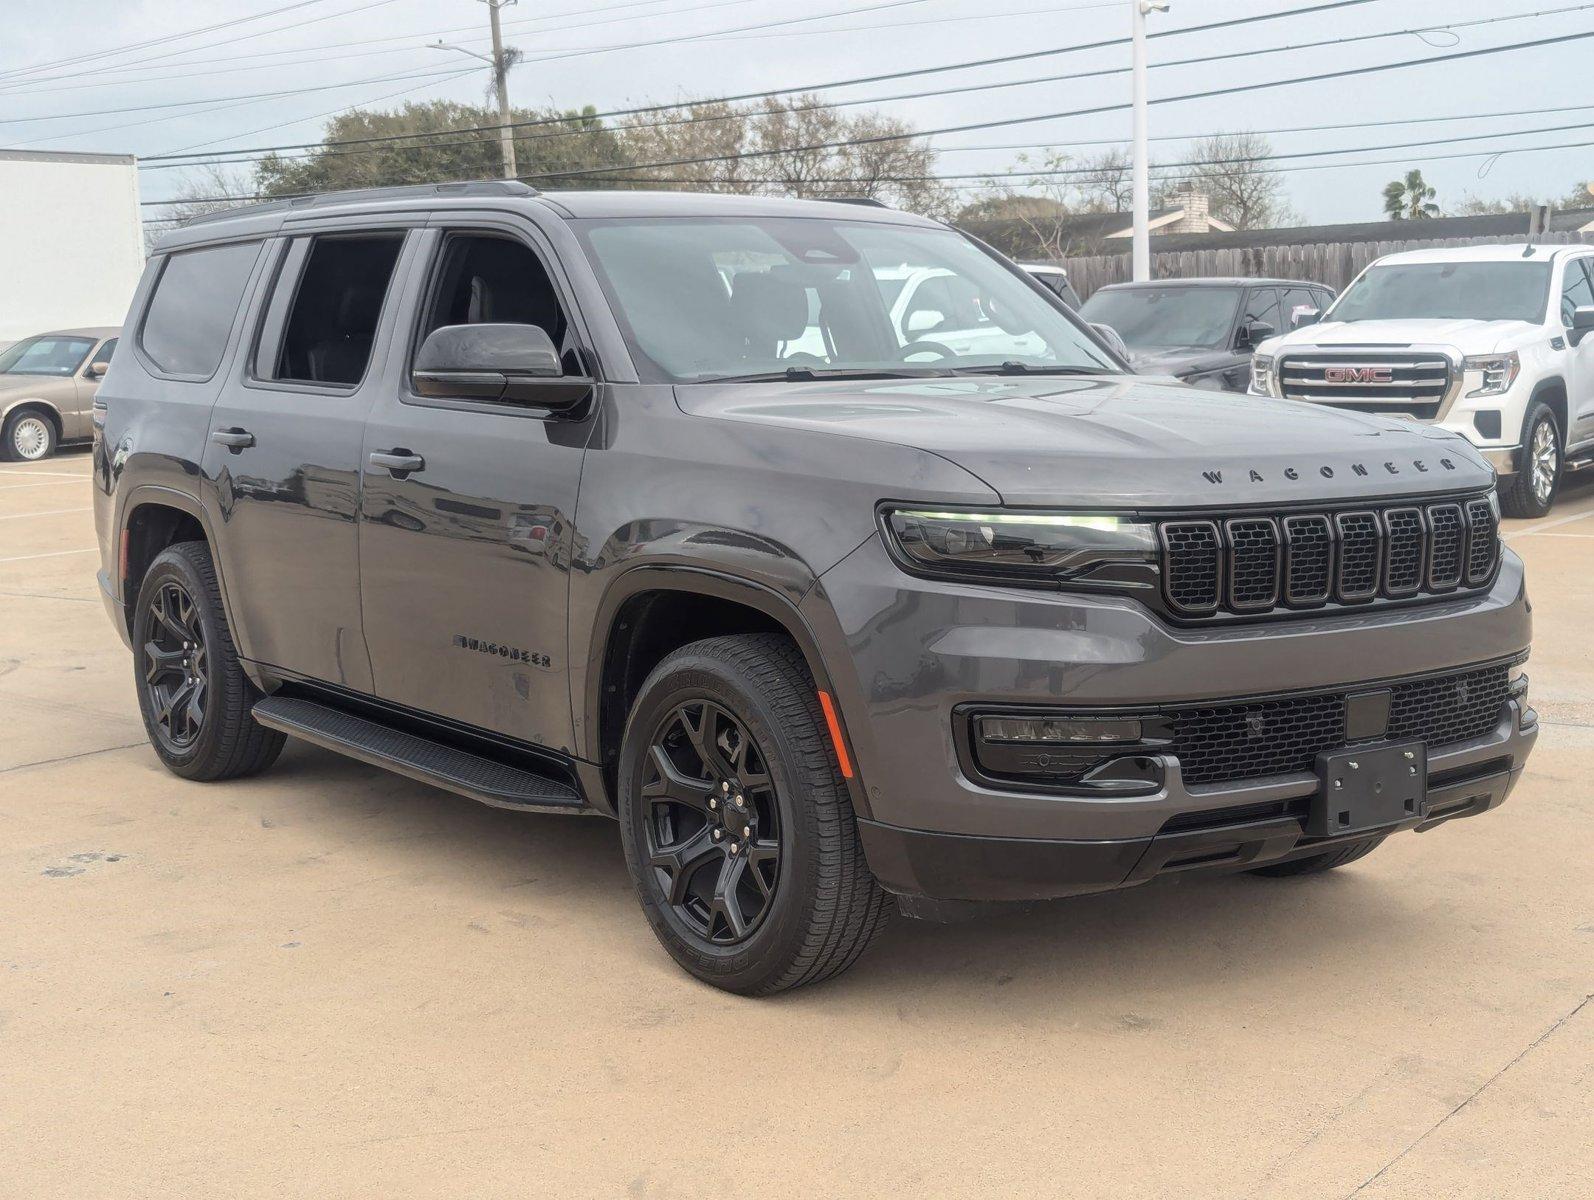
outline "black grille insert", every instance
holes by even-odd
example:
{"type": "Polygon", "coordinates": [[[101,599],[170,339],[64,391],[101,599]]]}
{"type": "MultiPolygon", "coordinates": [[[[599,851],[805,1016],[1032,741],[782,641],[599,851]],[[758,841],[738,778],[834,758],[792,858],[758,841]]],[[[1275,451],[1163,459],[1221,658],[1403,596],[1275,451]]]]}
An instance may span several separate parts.
{"type": "Polygon", "coordinates": [[[1310,610],[1332,604],[1360,604],[1450,593],[1459,587],[1481,588],[1492,581],[1501,554],[1498,521],[1492,498],[1484,496],[1458,501],[1419,502],[1324,513],[1249,514],[1220,522],[1196,518],[1167,520],[1160,524],[1165,600],[1173,615],[1185,618],[1251,617],[1281,609],[1310,610]]]}
{"type": "MultiPolygon", "coordinates": [[[[1332,692],[1172,710],[1173,752],[1179,759],[1185,783],[1193,785],[1243,780],[1315,770],[1317,755],[1347,746],[1345,718],[1347,692],[1332,692]]],[[[1509,693],[1509,668],[1503,664],[1393,684],[1388,732],[1380,740],[1425,742],[1430,750],[1484,737],[1496,728],[1509,693]]]]}
{"type": "Polygon", "coordinates": [[[1354,602],[1372,599],[1378,592],[1380,574],[1382,533],[1377,515],[1371,512],[1354,512],[1339,515],[1336,519],[1340,540],[1340,566],[1338,574],[1337,595],[1342,601],[1354,602]]]}
{"type": "Polygon", "coordinates": [[[1215,612],[1219,606],[1221,579],[1221,546],[1216,523],[1208,521],[1170,523],[1163,525],[1161,533],[1164,550],[1166,586],[1169,601],[1176,610],[1193,615],[1215,612]]]}
{"type": "Polygon", "coordinates": [[[1453,504],[1433,505],[1429,510],[1431,537],[1429,587],[1437,591],[1452,589],[1461,583],[1463,568],[1462,556],[1466,537],[1466,527],[1460,506],[1453,504]]]}

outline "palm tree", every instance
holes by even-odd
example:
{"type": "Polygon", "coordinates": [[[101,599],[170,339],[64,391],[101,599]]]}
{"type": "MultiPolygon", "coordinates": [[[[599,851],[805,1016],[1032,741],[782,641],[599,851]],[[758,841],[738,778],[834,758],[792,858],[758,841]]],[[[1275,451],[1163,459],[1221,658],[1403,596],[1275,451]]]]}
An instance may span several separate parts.
{"type": "Polygon", "coordinates": [[[1384,209],[1387,215],[1396,220],[1433,218],[1441,215],[1438,205],[1434,202],[1437,194],[1436,189],[1426,184],[1420,170],[1414,168],[1401,180],[1390,182],[1384,190],[1384,209]]]}

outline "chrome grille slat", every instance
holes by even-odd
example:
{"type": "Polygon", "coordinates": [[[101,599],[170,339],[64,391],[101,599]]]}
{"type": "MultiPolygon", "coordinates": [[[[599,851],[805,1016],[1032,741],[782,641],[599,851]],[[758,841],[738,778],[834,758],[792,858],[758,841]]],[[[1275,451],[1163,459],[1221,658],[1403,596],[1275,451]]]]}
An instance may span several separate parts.
{"type": "Polygon", "coordinates": [[[1448,359],[1430,354],[1359,350],[1341,353],[1318,354],[1310,357],[1282,357],[1277,366],[1280,394],[1287,399],[1337,403],[1353,400],[1375,403],[1440,404],[1452,386],[1452,365],[1448,359]]]}
{"type": "Polygon", "coordinates": [[[1253,617],[1284,611],[1304,612],[1332,605],[1355,606],[1427,596],[1442,597],[1462,588],[1479,588],[1492,582],[1500,555],[1498,520],[1491,497],[1459,500],[1416,501],[1311,513],[1252,513],[1219,521],[1195,517],[1163,520],[1159,526],[1165,601],[1173,615],[1189,619],[1217,619],[1227,616],[1253,617]]]}

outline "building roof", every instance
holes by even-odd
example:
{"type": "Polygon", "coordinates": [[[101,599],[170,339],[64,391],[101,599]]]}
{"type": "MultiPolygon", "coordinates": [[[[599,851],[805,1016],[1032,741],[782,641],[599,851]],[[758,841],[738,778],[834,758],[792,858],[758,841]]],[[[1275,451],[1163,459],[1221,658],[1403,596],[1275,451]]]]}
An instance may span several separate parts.
{"type": "MultiPolygon", "coordinates": [[[[1529,231],[1530,215],[1525,212],[1502,214],[1291,227],[1223,233],[1166,235],[1158,239],[1157,250],[1166,252],[1308,244],[1485,238],[1525,239],[1529,231]]],[[[1553,213],[1548,232],[1555,233],[1594,232],[1594,209],[1579,209],[1553,213]]]]}

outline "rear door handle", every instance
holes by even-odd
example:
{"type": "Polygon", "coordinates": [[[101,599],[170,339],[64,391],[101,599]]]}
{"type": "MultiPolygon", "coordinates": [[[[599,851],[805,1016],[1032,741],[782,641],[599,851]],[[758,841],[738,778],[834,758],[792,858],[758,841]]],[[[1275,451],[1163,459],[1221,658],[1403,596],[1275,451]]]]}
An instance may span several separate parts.
{"type": "Polygon", "coordinates": [[[237,453],[244,449],[255,445],[255,437],[249,431],[237,428],[214,430],[211,435],[211,441],[226,447],[233,453],[237,453]]]}
{"type": "Polygon", "coordinates": [[[386,469],[395,476],[401,478],[410,473],[424,470],[425,462],[423,457],[400,448],[389,452],[375,452],[370,454],[368,460],[371,466],[386,469]]]}

